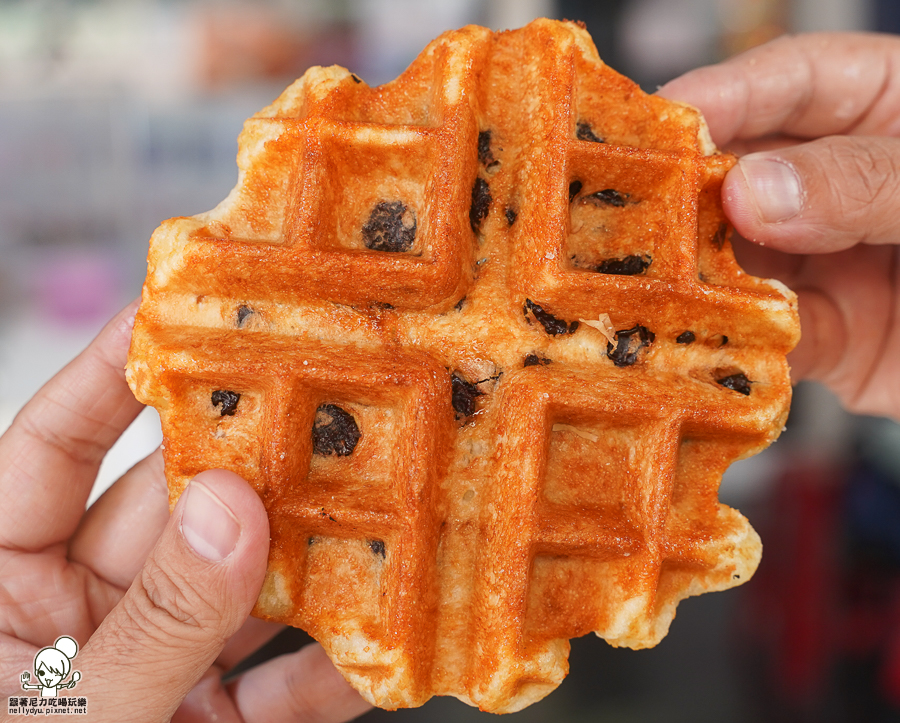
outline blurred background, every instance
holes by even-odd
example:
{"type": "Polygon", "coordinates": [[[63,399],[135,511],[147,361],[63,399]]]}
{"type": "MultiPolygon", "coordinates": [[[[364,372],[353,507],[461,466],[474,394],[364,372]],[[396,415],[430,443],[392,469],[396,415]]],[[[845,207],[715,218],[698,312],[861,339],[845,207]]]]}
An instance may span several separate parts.
{"type": "MultiPolygon", "coordinates": [[[[106,320],[139,292],[145,270],[147,239],[162,219],[208,210],[225,196],[236,180],[236,139],[244,119],[268,103],[309,65],[343,64],[373,85],[393,79],[439,32],[473,22],[497,29],[517,27],[539,16],[583,20],[606,61],[650,90],[690,68],[722,59],[786,32],[817,30],[900,30],[900,4],[893,0],[440,0],[290,0],[212,2],[180,0],[0,0],[0,365],[0,432],[37,388],[85,346],[106,320]]],[[[572,641],[571,674],[558,691],[515,717],[518,721],[736,721],[900,721],[900,428],[888,421],[848,416],[822,387],[800,384],[786,435],[768,452],[734,466],[723,481],[722,500],[745,511],[767,547],[759,573],[748,586],[683,602],[667,639],[652,651],[615,650],[594,637],[572,641]]],[[[157,416],[147,409],[118,443],[102,468],[96,494],[160,442],[157,416]]],[[[470,721],[489,717],[452,700],[436,699],[420,710],[368,713],[367,721],[470,721]]],[[[292,630],[276,639],[263,656],[301,644],[304,636],[292,630]]]]}

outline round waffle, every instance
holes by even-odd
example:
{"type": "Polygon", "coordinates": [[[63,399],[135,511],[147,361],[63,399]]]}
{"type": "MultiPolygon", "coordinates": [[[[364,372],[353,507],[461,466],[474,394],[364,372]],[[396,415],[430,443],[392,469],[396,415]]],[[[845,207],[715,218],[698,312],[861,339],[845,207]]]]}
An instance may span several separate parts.
{"type": "Polygon", "coordinates": [[[518,710],[552,691],[567,673],[568,639],[593,631],[616,646],[651,647],[665,635],[680,599],[747,581],[759,562],[761,543],[745,518],[716,499],[721,475],[731,462],[759,451],[779,436],[787,414],[791,388],[785,356],[799,337],[795,298],[783,285],[743,274],[734,261],[719,198],[721,181],[735,159],[717,153],[696,110],[645,93],[602,63],[587,33],[576,24],[539,20],[520,30],[496,34],[474,25],[441,36],[395,81],[373,89],[344,68],[313,68],[246,124],[239,140],[237,187],[213,212],[165,221],[151,239],[148,270],[127,373],[137,397],[160,411],[172,505],[195,473],[225,467],[251,481],[269,510],[271,529],[270,565],[255,614],[303,628],[321,642],[337,666],[371,703],[387,708],[420,705],[434,695],[451,695],[495,713],[518,710]]]}

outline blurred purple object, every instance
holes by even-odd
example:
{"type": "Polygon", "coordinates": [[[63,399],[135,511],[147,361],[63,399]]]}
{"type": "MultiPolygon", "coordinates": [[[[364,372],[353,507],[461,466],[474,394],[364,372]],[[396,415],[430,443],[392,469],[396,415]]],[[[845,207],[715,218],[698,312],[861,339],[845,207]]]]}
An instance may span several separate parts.
{"type": "Polygon", "coordinates": [[[56,253],[45,260],[35,278],[35,294],[41,316],[49,322],[66,325],[85,325],[108,320],[115,312],[119,304],[120,293],[116,259],[109,251],[88,249],[75,252],[56,253]]]}

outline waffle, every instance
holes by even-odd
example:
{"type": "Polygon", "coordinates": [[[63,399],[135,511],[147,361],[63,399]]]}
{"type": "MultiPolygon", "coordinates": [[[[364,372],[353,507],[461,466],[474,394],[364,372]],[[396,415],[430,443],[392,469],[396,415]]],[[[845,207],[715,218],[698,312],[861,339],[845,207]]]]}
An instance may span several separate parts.
{"type": "Polygon", "coordinates": [[[172,505],[193,475],[209,468],[229,468],[251,482],[268,510],[272,532],[268,572],[254,614],[308,630],[367,701],[385,708],[419,706],[434,695],[450,695],[494,713],[517,711],[551,692],[566,675],[569,639],[593,631],[615,646],[650,647],[664,638],[680,599],[742,583],[752,575],[761,555],[760,540],[745,518],[716,499],[721,475],[731,462],[762,450],[779,435],[786,418],[791,388],[785,356],[799,336],[794,295],[780,284],[744,275],[734,260],[719,197],[723,176],[735,159],[716,153],[698,111],[645,93],[601,62],[587,33],[577,24],[539,20],[519,30],[497,33],[473,25],[437,37],[396,81],[374,88],[343,68],[313,68],[244,126],[239,142],[237,187],[214,211],[164,222],[151,238],[148,273],[135,326],[127,376],[137,396],[160,411],[172,505]]]}

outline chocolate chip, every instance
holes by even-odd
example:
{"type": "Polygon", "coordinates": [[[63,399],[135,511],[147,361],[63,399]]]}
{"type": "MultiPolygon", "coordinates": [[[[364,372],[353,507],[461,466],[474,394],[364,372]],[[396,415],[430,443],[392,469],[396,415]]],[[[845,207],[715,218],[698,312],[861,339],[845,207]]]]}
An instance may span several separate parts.
{"type": "Polygon", "coordinates": [[[696,339],[695,333],[689,330],[680,334],[676,339],[676,343],[681,344],[689,344],[693,343],[696,339]]]}
{"type": "Polygon", "coordinates": [[[538,322],[542,325],[546,333],[551,335],[568,334],[574,333],[580,323],[576,321],[570,324],[563,320],[558,319],[546,311],[539,305],[533,302],[527,298],[522,309],[527,319],[529,310],[538,322]]]}
{"type": "Polygon", "coordinates": [[[723,247],[728,235],[728,224],[724,222],[719,225],[719,226],[712,240],[713,245],[720,251],[723,247]]]}
{"type": "Polygon", "coordinates": [[[722,335],[720,343],[719,347],[724,346],[727,344],[729,339],[727,335],[722,335]]]}
{"type": "Polygon", "coordinates": [[[576,128],[576,138],[580,140],[601,143],[605,142],[603,139],[595,135],[590,124],[586,122],[578,122],[576,128]]]}
{"type": "Polygon", "coordinates": [[[461,311],[466,300],[466,296],[463,296],[456,304],[454,308],[458,311],[461,311]]]}
{"type": "Polygon", "coordinates": [[[234,416],[241,394],[228,390],[216,390],[212,392],[211,401],[214,407],[221,407],[220,412],[220,416],[234,416]]]}
{"type": "Polygon", "coordinates": [[[599,273],[615,275],[635,275],[643,273],[650,266],[651,260],[649,256],[644,256],[630,255],[625,257],[608,259],[602,261],[599,265],[595,266],[593,270],[599,273]]]}
{"type": "Polygon", "coordinates": [[[749,396],[751,392],[751,382],[744,373],[736,373],[717,379],[717,383],[728,389],[730,389],[745,395],[749,396]]]}
{"type": "Polygon", "coordinates": [[[509,226],[513,225],[517,218],[517,212],[513,209],[508,206],[505,210],[505,217],[507,221],[509,226]]]}
{"type": "Polygon", "coordinates": [[[354,73],[350,73],[351,77],[354,81],[356,84],[362,83],[362,79],[354,73]]]}
{"type": "Polygon", "coordinates": [[[247,318],[255,313],[253,309],[246,305],[241,305],[237,310],[237,325],[240,329],[243,326],[244,322],[247,318]]]}
{"type": "Polygon", "coordinates": [[[487,217],[492,199],[488,183],[482,177],[477,177],[472,190],[472,197],[469,216],[472,230],[477,232],[483,220],[487,217]]]}
{"type": "Polygon", "coordinates": [[[605,189],[583,197],[583,201],[588,201],[600,205],[607,205],[615,207],[624,207],[629,194],[623,194],[613,189],[605,189]]]}
{"type": "Polygon", "coordinates": [[[405,252],[411,248],[416,235],[417,226],[415,213],[400,201],[381,201],[373,209],[368,220],[362,228],[363,237],[366,248],[378,251],[393,252],[405,252]]]}
{"type": "Polygon", "coordinates": [[[361,436],[357,423],[353,416],[343,409],[333,404],[323,404],[317,408],[312,432],[313,450],[315,454],[326,456],[330,455],[347,456],[352,453],[361,436]]]}
{"type": "Polygon", "coordinates": [[[571,203],[583,187],[583,183],[579,180],[575,180],[570,183],[569,188],[569,202],[571,203]]]}
{"type": "Polygon", "coordinates": [[[494,157],[491,148],[492,131],[486,130],[480,132],[478,136],[478,156],[479,162],[487,168],[492,168],[500,163],[494,157]]]}
{"type": "Polygon", "coordinates": [[[368,544],[372,552],[377,555],[380,555],[383,559],[386,558],[386,552],[385,543],[381,540],[368,540],[368,544]]]}
{"type": "Polygon", "coordinates": [[[631,366],[637,362],[640,351],[651,344],[655,338],[655,334],[639,324],[632,328],[627,330],[617,331],[615,335],[617,342],[615,347],[609,342],[607,346],[607,355],[617,367],[631,366]]]}
{"type": "Polygon", "coordinates": [[[534,353],[529,353],[524,360],[523,367],[526,367],[538,365],[544,366],[550,364],[552,360],[538,355],[534,353]]]}
{"type": "Polygon", "coordinates": [[[456,413],[456,419],[464,419],[472,416],[475,412],[475,399],[482,394],[475,385],[461,377],[458,373],[454,372],[451,377],[452,399],[452,406],[456,413]]]}

